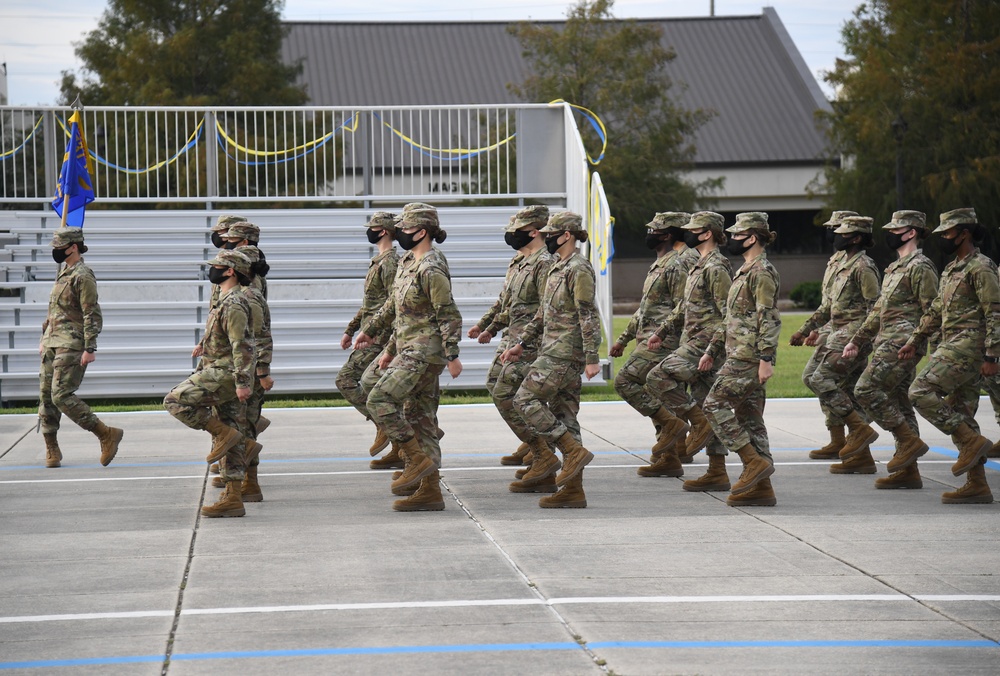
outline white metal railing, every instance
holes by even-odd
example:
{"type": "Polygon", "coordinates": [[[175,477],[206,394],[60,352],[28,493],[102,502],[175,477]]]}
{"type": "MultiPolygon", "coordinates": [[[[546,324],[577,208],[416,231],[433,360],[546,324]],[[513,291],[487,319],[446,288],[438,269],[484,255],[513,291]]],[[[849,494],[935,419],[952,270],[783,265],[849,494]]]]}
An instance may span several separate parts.
{"type": "MultiPolygon", "coordinates": [[[[596,302],[603,329],[605,345],[610,346],[613,341],[612,269],[611,262],[614,253],[613,244],[614,219],[611,215],[610,208],[599,173],[594,172],[591,178],[590,203],[588,211],[588,237],[590,244],[590,259],[596,274],[596,302]]],[[[611,373],[606,373],[605,378],[610,379],[611,373]]],[[[609,359],[608,365],[613,366],[613,360],[609,359]]]]}
{"type": "MultiPolygon", "coordinates": [[[[516,105],[383,107],[213,107],[95,107],[82,110],[84,131],[94,165],[93,184],[98,201],[108,203],[316,202],[327,203],[368,201],[383,198],[404,201],[420,198],[439,202],[496,198],[566,200],[566,191],[543,192],[519,185],[516,174],[518,111],[552,108],[543,104],[516,105]]],[[[64,153],[70,109],[63,107],[24,108],[0,106],[0,200],[20,204],[46,204],[52,197],[64,153]]],[[[567,121],[573,116],[566,104],[555,104],[565,108],[567,121]]]]}

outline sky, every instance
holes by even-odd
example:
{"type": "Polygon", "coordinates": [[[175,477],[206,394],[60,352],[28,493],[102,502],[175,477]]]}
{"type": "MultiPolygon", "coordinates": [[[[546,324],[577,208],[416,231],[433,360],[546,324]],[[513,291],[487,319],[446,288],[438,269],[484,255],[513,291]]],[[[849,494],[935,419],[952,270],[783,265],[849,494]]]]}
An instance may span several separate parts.
{"type": "MultiPolygon", "coordinates": [[[[5,0],[0,6],[0,63],[6,63],[8,100],[11,105],[55,105],[59,92],[58,85],[62,70],[79,70],[80,64],[75,55],[73,43],[81,41],[84,34],[96,28],[100,16],[107,5],[107,0],[5,0]]],[[[286,0],[282,16],[284,20],[305,21],[455,21],[554,20],[564,19],[570,0],[559,2],[520,0],[371,0],[360,3],[353,0],[286,0]]],[[[828,96],[832,96],[831,90],[822,80],[823,71],[832,70],[837,58],[844,56],[840,41],[841,28],[862,0],[714,0],[716,16],[760,15],[763,5],[774,7],[810,69],[828,96]]],[[[709,15],[713,0],[616,0],[612,13],[619,18],[662,18],[709,15]]]]}

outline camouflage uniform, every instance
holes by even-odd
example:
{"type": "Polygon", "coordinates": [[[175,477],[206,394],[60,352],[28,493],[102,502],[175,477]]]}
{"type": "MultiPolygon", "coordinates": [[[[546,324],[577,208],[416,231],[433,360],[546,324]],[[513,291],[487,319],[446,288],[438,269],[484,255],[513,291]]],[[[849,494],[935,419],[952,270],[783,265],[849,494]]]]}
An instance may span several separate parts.
{"type": "MultiPolygon", "coordinates": [[[[806,335],[828,324],[830,332],[823,347],[816,349],[816,369],[804,381],[826,407],[830,427],[845,425],[847,417],[856,407],[853,397],[855,383],[867,364],[870,345],[855,360],[844,360],[841,356],[844,348],[873,308],[879,296],[880,286],[878,271],[873,261],[862,250],[853,256],[844,258],[834,271],[829,296],[797,332],[806,335]]],[[[851,216],[843,218],[836,234],[871,233],[871,219],[851,216]]]]}
{"type": "MultiPolygon", "coordinates": [[[[362,305],[346,327],[345,334],[352,337],[367,319],[373,316],[385,303],[389,298],[400,259],[394,247],[376,255],[371,259],[364,283],[362,305]]],[[[372,336],[373,344],[369,347],[353,350],[340,370],[336,379],[336,385],[340,393],[366,418],[370,417],[367,408],[367,395],[361,386],[361,379],[365,371],[381,352],[392,331],[388,329],[378,336],[372,336]]],[[[393,223],[394,215],[386,212],[376,212],[365,227],[370,228],[376,227],[386,229],[392,232],[395,228],[393,223]]]]}
{"type": "MultiPolygon", "coordinates": [[[[577,418],[582,384],[581,376],[586,365],[599,363],[598,349],[601,341],[601,326],[595,303],[596,275],[588,259],[577,253],[564,260],[557,260],[552,266],[546,281],[541,303],[534,317],[525,327],[520,337],[521,345],[527,348],[538,343],[537,357],[526,374],[514,397],[514,405],[532,437],[541,437],[554,445],[567,431],[579,443],[581,439],[580,428],[577,418]]],[[[571,232],[582,231],[581,217],[570,212],[561,212],[552,216],[543,232],[571,232]]]]}
{"type": "MultiPolygon", "coordinates": [[[[919,435],[918,425],[914,411],[908,397],[908,390],[915,376],[916,364],[923,351],[913,360],[898,360],[898,353],[917,326],[937,295],[938,277],[936,269],[929,259],[917,250],[894,262],[887,267],[882,285],[882,292],[872,311],[849,341],[859,346],[875,343],[871,361],[859,379],[855,389],[856,399],[873,420],[885,429],[893,430],[906,422],[915,434],[919,435]]],[[[884,229],[895,229],[903,227],[925,229],[925,215],[919,212],[894,212],[892,220],[884,229]]]]}
{"type": "MultiPolygon", "coordinates": [[[[404,443],[416,436],[422,451],[440,468],[441,462],[437,415],[440,394],[439,377],[447,362],[458,357],[462,320],[452,295],[450,273],[443,253],[435,247],[418,259],[410,251],[401,261],[390,298],[380,311],[362,325],[362,331],[369,336],[382,335],[391,329],[393,334],[385,348],[394,358],[368,395],[367,408],[374,421],[393,442],[404,443]]],[[[396,228],[404,228],[410,225],[437,225],[437,213],[432,207],[415,202],[404,207],[403,219],[396,228]]]]}
{"type": "MultiPolygon", "coordinates": [[[[636,346],[624,365],[620,369],[614,383],[615,391],[637,411],[648,418],[659,409],[660,403],[645,389],[648,373],[679,345],[679,335],[675,333],[668,334],[659,350],[651,350],[647,344],[648,339],[665,321],[676,307],[682,302],[688,274],[701,257],[697,250],[684,246],[678,250],[672,249],[656,259],[647,273],[639,306],[625,329],[615,342],[625,347],[632,339],[636,339],[636,346]]],[[[673,227],[680,228],[690,220],[690,215],[682,212],[657,213],[647,226],[649,234],[662,233],[673,227]]]]}
{"type": "MultiPolygon", "coordinates": [[[[971,255],[951,261],[941,273],[939,292],[907,344],[921,348],[936,331],[941,331],[940,343],[909,389],[910,400],[919,413],[941,431],[953,435],[962,423],[978,433],[979,428],[975,416],[978,406],[981,381],[980,369],[986,356],[1000,357],[1000,288],[997,266],[977,249],[971,255]]],[[[942,213],[942,225],[934,232],[940,232],[953,226],[942,213]]]]}
{"type": "MultiPolygon", "coordinates": [[[[683,303],[677,305],[656,334],[662,338],[680,333],[679,347],[648,372],[645,388],[653,401],[658,401],[676,417],[685,418],[695,406],[701,407],[717,375],[720,363],[715,364],[711,372],[698,371],[698,363],[713,336],[725,324],[726,310],[725,300],[729,293],[732,281],[732,268],[730,260],[716,247],[699,258],[690,271],[685,287],[683,303]],[[685,389],[685,384],[690,387],[690,394],[685,389]]],[[[700,212],[693,215],[691,221],[685,228],[689,230],[708,229],[721,232],[724,224],[721,216],[712,212],[700,212]]],[[[716,440],[711,440],[706,451],[711,455],[725,455],[726,449],[716,440]]]]}
{"type": "MultiPolygon", "coordinates": [[[[737,271],[727,298],[726,322],[718,328],[705,352],[717,361],[724,356],[725,361],[705,401],[704,410],[717,437],[727,449],[738,450],[750,443],[760,456],[770,459],[769,442],[763,416],[766,394],[766,387],[758,381],[758,370],[762,358],[775,359],[781,326],[780,314],[775,303],[780,282],[778,272],[763,253],[747,262],[737,271]]],[[[729,232],[738,232],[740,220],[729,232]]]]}
{"type": "MultiPolygon", "coordinates": [[[[241,387],[252,388],[254,383],[255,355],[255,343],[251,328],[252,311],[246,298],[239,288],[232,288],[228,294],[220,296],[219,303],[208,315],[203,343],[204,350],[197,369],[191,376],[168,393],[164,400],[164,407],[176,418],[192,429],[204,429],[211,418],[213,407],[226,412],[228,417],[241,422],[237,429],[245,428],[245,404],[238,402],[236,390],[241,387]]],[[[239,444],[227,452],[219,471],[225,481],[243,480],[245,471],[244,445],[239,444]]],[[[221,251],[210,263],[230,267],[244,274],[249,273],[249,260],[241,254],[231,251],[221,251]]]]}
{"type": "MultiPolygon", "coordinates": [[[[63,413],[85,430],[93,431],[100,422],[92,411],[75,393],[81,384],[87,367],[80,364],[83,351],[96,349],[98,336],[103,328],[103,321],[94,274],[81,258],[75,265],[60,270],[50,295],[47,317],[42,325],[39,414],[42,433],[56,434],[63,413]]],[[[52,247],[60,248],[84,241],[80,228],[65,228],[57,231],[53,238],[52,247]]]]}

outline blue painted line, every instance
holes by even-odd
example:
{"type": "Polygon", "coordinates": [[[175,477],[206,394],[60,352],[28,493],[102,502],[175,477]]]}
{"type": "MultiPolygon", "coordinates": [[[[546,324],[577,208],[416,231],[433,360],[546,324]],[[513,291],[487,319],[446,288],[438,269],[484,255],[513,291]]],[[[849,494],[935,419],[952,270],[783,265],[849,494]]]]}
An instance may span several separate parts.
{"type": "Polygon", "coordinates": [[[586,644],[590,649],[625,648],[744,648],[750,647],[763,648],[862,648],[868,647],[887,648],[1000,648],[1000,643],[986,640],[854,640],[809,640],[799,641],[786,640],[782,641],[701,641],[595,642],[586,644]]]}
{"type": "MultiPolygon", "coordinates": [[[[299,657],[369,655],[550,651],[581,650],[580,644],[569,642],[553,643],[480,644],[322,648],[287,650],[274,650],[176,654],[171,657],[171,661],[195,661],[229,659],[254,659],[276,657],[299,657]]],[[[624,648],[630,649],[775,648],[981,648],[999,649],[1000,643],[985,640],[780,640],[776,641],[626,641],[594,642],[586,644],[588,648],[596,650],[624,648]]],[[[132,656],[12,662],[0,663],[0,670],[104,665],[161,662],[165,659],[163,655],[132,656]]]]}

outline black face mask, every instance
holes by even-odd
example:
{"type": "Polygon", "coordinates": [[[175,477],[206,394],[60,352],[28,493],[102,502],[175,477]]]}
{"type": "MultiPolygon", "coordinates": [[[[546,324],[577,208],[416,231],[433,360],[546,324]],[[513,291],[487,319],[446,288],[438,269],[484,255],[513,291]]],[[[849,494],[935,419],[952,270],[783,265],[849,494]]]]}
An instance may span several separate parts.
{"type": "Polygon", "coordinates": [[[226,274],[227,268],[220,268],[210,267],[208,273],[209,280],[212,284],[219,285],[226,279],[226,274]]]}
{"type": "Polygon", "coordinates": [[[689,230],[685,230],[683,236],[685,244],[690,248],[695,248],[702,242],[699,239],[701,233],[695,233],[689,230]]]}
{"type": "Polygon", "coordinates": [[[223,249],[232,250],[236,249],[239,245],[239,242],[229,241],[225,241],[222,247],[223,249]]]}
{"type": "Polygon", "coordinates": [[[959,246],[958,238],[962,236],[960,231],[959,234],[954,238],[949,239],[943,237],[939,238],[939,246],[942,252],[947,256],[951,256],[957,253],[959,246]]]}
{"type": "Polygon", "coordinates": [[[396,239],[402,249],[408,251],[414,248],[419,242],[414,239],[415,235],[422,231],[419,230],[413,233],[406,233],[399,229],[396,234],[396,239]]]}
{"type": "Polygon", "coordinates": [[[750,237],[749,236],[743,239],[739,240],[731,237],[727,242],[727,252],[735,256],[741,255],[750,248],[753,246],[749,241],[750,237]]]}
{"type": "Polygon", "coordinates": [[[834,244],[833,243],[835,239],[834,228],[827,228],[825,231],[825,241],[830,244],[834,244]]]}
{"type": "Polygon", "coordinates": [[[647,234],[645,238],[645,244],[647,248],[651,249],[655,249],[665,242],[665,240],[661,232],[647,234]]]}
{"type": "Polygon", "coordinates": [[[213,245],[217,248],[223,248],[225,242],[224,241],[221,236],[218,232],[213,232],[211,236],[211,240],[213,245]]]}
{"type": "Polygon", "coordinates": [[[517,230],[517,231],[505,233],[505,243],[515,250],[519,250],[529,244],[533,238],[531,231],[517,230]]]}
{"type": "Polygon", "coordinates": [[[853,241],[857,235],[853,233],[848,235],[840,234],[835,234],[833,243],[834,247],[837,251],[845,251],[858,243],[853,241]]]}
{"type": "Polygon", "coordinates": [[[560,247],[560,244],[557,242],[563,233],[559,233],[545,238],[545,244],[547,249],[549,253],[554,255],[560,247]]]}
{"type": "Polygon", "coordinates": [[[906,233],[910,232],[913,229],[909,229],[902,233],[885,232],[885,240],[886,244],[890,249],[897,250],[905,244],[903,237],[906,233]]]}
{"type": "Polygon", "coordinates": [[[369,228],[366,232],[367,238],[370,244],[377,244],[382,237],[385,232],[385,230],[378,232],[373,229],[369,228]]]}
{"type": "Polygon", "coordinates": [[[68,255],[68,247],[64,247],[66,248],[58,249],[56,248],[52,249],[52,256],[54,261],[58,264],[62,264],[67,259],[68,255]]]}

